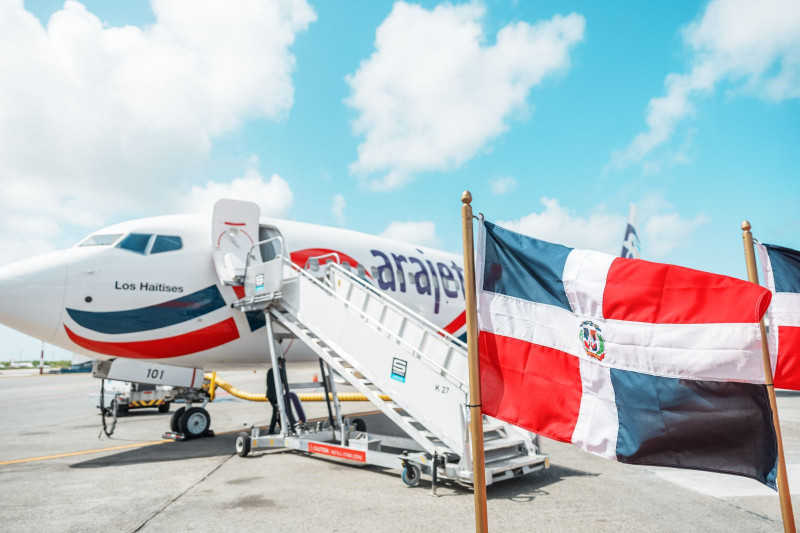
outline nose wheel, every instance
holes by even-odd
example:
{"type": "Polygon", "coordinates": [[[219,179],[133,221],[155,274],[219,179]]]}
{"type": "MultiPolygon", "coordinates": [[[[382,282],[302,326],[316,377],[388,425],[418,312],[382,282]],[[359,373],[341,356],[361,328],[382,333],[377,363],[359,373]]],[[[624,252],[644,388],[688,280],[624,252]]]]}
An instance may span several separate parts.
{"type": "Polygon", "coordinates": [[[195,438],[204,436],[210,428],[210,415],[204,408],[198,407],[192,407],[183,412],[178,421],[179,432],[183,434],[188,438],[195,438]]]}
{"type": "Polygon", "coordinates": [[[179,421],[181,416],[182,416],[186,409],[185,407],[181,407],[175,411],[172,415],[170,421],[170,430],[173,432],[179,432],[179,421]]]}
{"type": "Polygon", "coordinates": [[[171,431],[164,434],[164,438],[168,438],[176,440],[186,440],[206,436],[213,436],[213,433],[210,429],[210,415],[207,410],[201,407],[191,407],[189,408],[181,407],[173,413],[170,423],[170,427],[171,431]]]}

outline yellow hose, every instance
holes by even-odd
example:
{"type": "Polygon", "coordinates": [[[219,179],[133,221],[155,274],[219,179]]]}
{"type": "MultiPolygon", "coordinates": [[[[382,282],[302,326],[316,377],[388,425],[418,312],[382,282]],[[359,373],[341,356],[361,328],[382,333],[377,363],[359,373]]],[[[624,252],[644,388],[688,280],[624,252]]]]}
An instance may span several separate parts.
{"type": "MultiPolygon", "coordinates": [[[[226,391],[234,396],[248,401],[263,402],[268,401],[265,394],[256,394],[242,391],[217,376],[214,374],[205,374],[205,379],[226,391]]],[[[364,394],[356,393],[338,393],[338,397],[339,401],[369,401],[364,394]]],[[[309,402],[313,402],[324,401],[324,393],[297,394],[300,401],[309,402]]],[[[391,401],[390,397],[386,395],[380,395],[380,398],[385,401],[391,401]]],[[[333,400],[333,395],[328,393],[329,399],[333,400]]]]}

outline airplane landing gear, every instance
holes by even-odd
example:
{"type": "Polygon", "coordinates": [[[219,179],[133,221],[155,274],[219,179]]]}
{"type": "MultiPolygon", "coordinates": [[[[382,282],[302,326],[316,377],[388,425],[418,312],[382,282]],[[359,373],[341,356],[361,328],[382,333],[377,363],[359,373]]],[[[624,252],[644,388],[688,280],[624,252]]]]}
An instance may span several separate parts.
{"type": "Polygon", "coordinates": [[[179,432],[179,421],[181,416],[182,416],[186,409],[185,407],[181,407],[175,411],[172,415],[170,421],[170,430],[173,432],[179,432]]]}
{"type": "Polygon", "coordinates": [[[185,440],[214,435],[210,427],[210,415],[205,408],[210,399],[207,389],[197,388],[182,388],[174,390],[174,396],[170,398],[171,402],[177,399],[185,400],[187,404],[174,411],[170,419],[170,431],[164,433],[163,437],[178,440],[185,440]],[[193,407],[192,402],[200,402],[201,406],[193,407]]]}
{"type": "Polygon", "coordinates": [[[210,416],[206,409],[199,407],[192,407],[185,410],[178,421],[179,431],[188,438],[195,438],[203,436],[208,432],[210,425],[210,416]]]}

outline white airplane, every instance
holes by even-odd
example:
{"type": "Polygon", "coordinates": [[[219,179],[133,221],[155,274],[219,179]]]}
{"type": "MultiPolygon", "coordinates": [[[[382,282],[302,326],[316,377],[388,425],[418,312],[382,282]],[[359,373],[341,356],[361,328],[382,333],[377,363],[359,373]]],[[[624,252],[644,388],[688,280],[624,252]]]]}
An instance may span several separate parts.
{"type": "MultiPolygon", "coordinates": [[[[213,222],[201,215],[174,215],[140,219],[109,226],[95,232],[71,248],[23,260],[0,268],[0,323],[53,345],[100,360],[123,358],[143,363],[213,370],[268,368],[269,364],[264,313],[244,313],[230,306],[245,295],[241,277],[250,254],[259,252],[266,259],[275,253],[281,240],[294,265],[314,271],[334,259],[442,329],[459,337],[465,328],[463,264],[461,256],[348,230],[260,217],[255,203],[221,200],[216,204],[213,222]]],[[[287,359],[316,359],[309,348],[294,342],[286,351],[287,359]]]]}
{"type": "MultiPolygon", "coordinates": [[[[427,320],[456,337],[465,337],[463,260],[458,255],[343,229],[259,217],[257,204],[222,199],[216,205],[211,223],[203,215],[173,215],[140,219],[109,226],[95,232],[71,248],[49,253],[0,267],[0,323],[38,339],[97,360],[127,360],[149,373],[153,364],[209,370],[269,368],[266,326],[263,312],[242,313],[231,306],[246,295],[242,276],[250,257],[266,260],[283,251],[297,267],[319,272],[327,261],[339,262],[427,320]]],[[[291,343],[283,354],[289,359],[316,359],[312,351],[301,343],[291,343]]],[[[197,401],[197,394],[189,395],[189,401],[197,401]]]]}

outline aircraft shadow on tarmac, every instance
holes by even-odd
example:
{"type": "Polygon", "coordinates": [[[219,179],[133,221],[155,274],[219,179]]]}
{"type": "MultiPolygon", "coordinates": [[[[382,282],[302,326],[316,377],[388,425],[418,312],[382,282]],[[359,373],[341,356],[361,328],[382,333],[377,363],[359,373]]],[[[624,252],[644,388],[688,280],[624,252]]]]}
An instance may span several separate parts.
{"type": "MultiPolygon", "coordinates": [[[[123,465],[177,461],[197,458],[230,456],[234,453],[235,433],[224,433],[211,438],[203,438],[181,442],[169,442],[159,445],[146,446],[96,458],[72,465],[71,468],[99,468],[123,465]]],[[[523,503],[531,501],[538,497],[548,495],[547,487],[569,477],[599,475],[553,464],[550,468],[510,480],[499,482],[487,488],[487,499],[497,499],[523,503]]],[[[370,431],[385,434],[403,435],[401,431],[388,418],[377,412],[373,411],[351,415],[363,419],[370,431]]],[[[328,463],[335,468],[358,469],[397,478],[399,470],[392,470],[376,466],[353,464],[316,455],[307,459],[328,463]]],[[[450,489],[439,493],[443,497],[471,492],[471,488],[449,480],[440,480],[438,486],[450,489]]],[[[258,460],[276,453],[299,453],[282,449],[267,451],[254,451],[249,457],[239,460],[258,460]]],[[[431,479],[425,476],[419,487],[430,489],[431,479]]]]}
{"type": "MultiPolygon", "coordinates": [[[[71,468],[100,468],[126,465],[175,461],[198,458],[233,455],[235,434],[223,434],[210,438],[204,438],[181,442],[170,442],[160,445],[147,446],[104,456],[71,465],[71,468]]],[[[487,488],[487,497],[491,500],[506,500],[522,503],[530,502],[539,497],[548,495],[547,487],[566,478],[581,476],[598,476],[592,473],[553,464],[550,468],[511,480],[499,482],[487,488]]],[[[337,468],[358,469],[397,478],[399,471],[373,466],[356,465],[319,456],[314,456],[307,459],[328,463],[337,468]]],[[[438,493],[442,497],[472,492],[469,487],[449,480],[440,480],[439,487],[445,487],[450,490],[438,493]]],[[[285,450],[257,451],[243,460],[258,460],[276,453],[299,453],[285,450]]],[[[426,476],[420,484],[420,488],[430,489],[430,479],[426,476]]]]}
{"type": "Polygon", "coordinates": [[[184,460],[198,458],[232,455],[234,451],[235,434],[226,434],[208,438],[203,438],[180,442],[166,442],[166,444],[146,446],[100,457],[71,465],[71,468],[98,468],[114,466],[184,460]]]}

